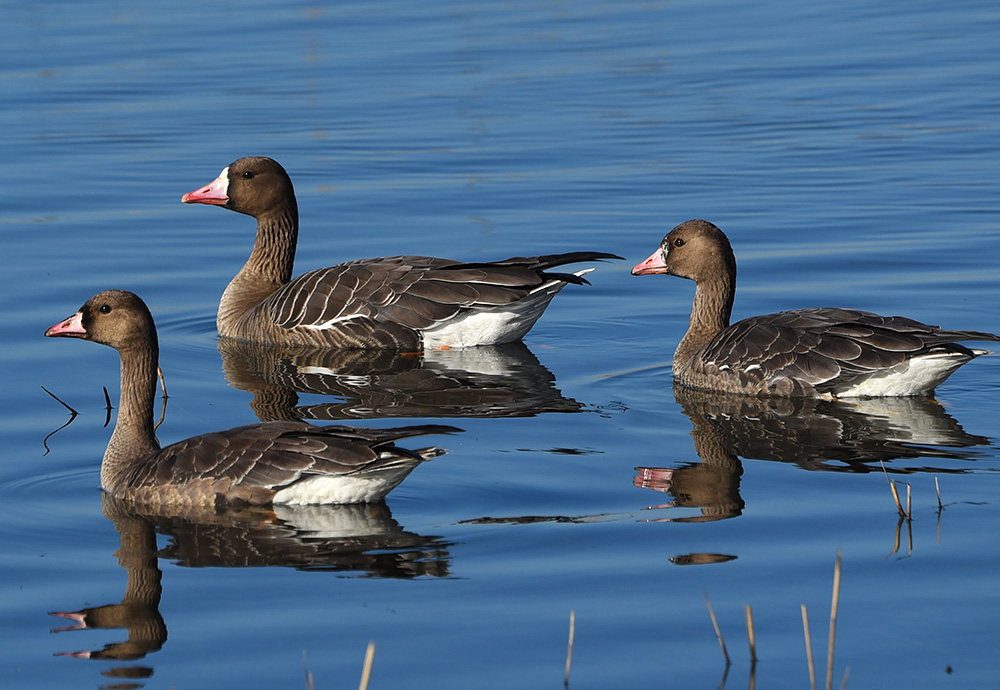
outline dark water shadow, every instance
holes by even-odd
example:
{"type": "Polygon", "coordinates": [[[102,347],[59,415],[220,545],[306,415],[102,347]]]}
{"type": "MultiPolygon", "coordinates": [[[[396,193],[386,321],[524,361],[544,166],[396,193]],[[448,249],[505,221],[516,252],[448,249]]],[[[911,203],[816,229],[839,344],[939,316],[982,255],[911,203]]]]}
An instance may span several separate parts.
{"type": "Polygon", "coordinates": [[[549,412],[580,412],[585,406],[562,395],[555,385],[555,378],[523,343],[408,354],[384,350],[344,351],[247,343],[224,338],[218,342],[226,380],[233,386],[254,395],[250,405],[261,420],[289,419],[332,420],[398,417],[527,417],[549,412]],[[299,393],[336,397],[340,400],[299,406],[299,393]]]}
{"type": "Polygon", "coordinates": [[[990,438],[969,434],[933,398],[885,398],[844,401],[784,398],[755,398],[695,390],[674,385],[675,398],[692,422],[692,435],[699,462],[682,464],[676,467],[638,467],[633,485],[669,494],[673,501],[652,508],[699,508],[699,516],[661,518],[666,521],[703,522],[740,516],[745,505],[738,491],[743,470],[742,458],[793,463],[805,470],[856,473],[883,472],[902,474],[929,472],[944,474],[967,472],[954,464],[925,464],[928,459],[970,462],[981,456],[972,448],[991,445],[990,438]]]}
{"type": "MultiPolygon", "coordinates": [[[[122,602],[51,614],[72,621],[72,625],[55,628],[53,632],[99,629],[127,629],[127,639],[94,650],[56,653],[63,656],[119,662],[137,661],[159,650],[167,640],[167,626],[159,611],[163,578],[158,562],[162,557],[181,566],[233,568],[276,566],[370,578],[450,577],[450,544],[438,536],[421,536],[401,528],[384,503],[375,504],[231,509],[207,509],[166,514],[145,514],[104,493],[101,508],[120,536],[120,547],[114,554],[128,578],[122,602]],[[157,546],[157,533],[168,537],[168,544],[160,550],[157,546]]],[[[115,665],[101,671],[101,676],[131,681],[115,684],[115,688],[137,688],[154,673],[149,665],[115,665]]]]}

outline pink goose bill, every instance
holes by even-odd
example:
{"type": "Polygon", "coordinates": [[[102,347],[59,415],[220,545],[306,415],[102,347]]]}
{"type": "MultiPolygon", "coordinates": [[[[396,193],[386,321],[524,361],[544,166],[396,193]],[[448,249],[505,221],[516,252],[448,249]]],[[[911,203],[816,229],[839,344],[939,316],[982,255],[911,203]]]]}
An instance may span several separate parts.
{"type": "Polygon", "coordinates": [[[667,267],[664,262],[663,257],[663,252],[658,249],[645,260],[634,267],[631,271],[632,275],[637,275],[660,274],[667,273],[667,267]]]}
{"type": "Polygon", "coordinates": [[[180,200],[184,203],[200,203],[210,205],[224,205],[229,201],[228,192],[228,168],[227,166],[218,177],[206,186],[184,194],[180,200]]]}
{"type": "Polygon", "coordinates": [[[48,337],[85,337],[87,333],[82,323],[82,312],[77,313],[59,323],[52,326],[45,331],[44,335],[48,337]]]}

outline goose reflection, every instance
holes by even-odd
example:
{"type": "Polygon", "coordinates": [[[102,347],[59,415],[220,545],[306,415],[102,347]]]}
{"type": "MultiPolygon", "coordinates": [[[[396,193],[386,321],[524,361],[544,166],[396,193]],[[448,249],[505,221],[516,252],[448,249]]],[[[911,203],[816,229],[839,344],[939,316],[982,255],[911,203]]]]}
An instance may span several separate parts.
{"type": "MultiPolygon", "coordinates": [[[[935,458],[969,462],[979,456],[972,448],[990,444],[990,438],[969,434],[932,398],[883,398],[834,401],[811,398],[755,398],[674,386],[674,396],[691,421],[695,451],[702,461],[674,467],[636,467],[635,486],[668,493],[673,501],[653,508],[698,507],[701,515],[668,519],[674,521],[709,521],[739,516],[745,506],[738,489],[743,471],[741,458],[789,462],[807,470],[862,473],[882,470],[882,462],[935,458]]],[[[887,472],[905,474],[917,472],[954,473],[964,471],[951,465],[887,466],[887,472]]]]}
{"type": "MultiPolygon", "coordinates": [[[[73,621],[71,625],[55,628],[53,632],[92,629],[127,629],[127,640],[108,643],[98,650],[57,653],[70,657],[133,662],[161,649],[167,638],[167,627],[159,611],[163,580],[157,559],[164,558],[186,567],[247,567],[280,566],[312,571],[329,571],[378,578],[450,577],[450,544],[439,537],[418,535],[401,528],[384,503],[351,505],[253,507],[240,509],[205,509],[195,512],[154,515],[139,513],[125,503],[103,493],[102,510],[120,535],[120,547],[114,554],[127,575],[126,591],[120,603],[50,614],[73,621]],[[169,537],[168,545],[158,550],[156,533],[169,537]]],[[[102,671],[102,676],[136,679],[150,677],[153,671],[148,666],[124,665],[102,671]]]]}
{"type": "Polygon", "coordinates": [[[304,347],[265,345],[222,338],[218,344],[225,376],[231,385],[254,395],[251,407],[261,420],[292,419],[332,420],[385,417],[519,417],[551,412],[577,412],[584,408],[580,403],[564,397],[554,385],[555,379],[522,342],[475,348],[406,353],[388,350],[327,350],[304,347]],[[342,400],[309,405],[299,405],[298,393],[334,396],[342,400]]]}

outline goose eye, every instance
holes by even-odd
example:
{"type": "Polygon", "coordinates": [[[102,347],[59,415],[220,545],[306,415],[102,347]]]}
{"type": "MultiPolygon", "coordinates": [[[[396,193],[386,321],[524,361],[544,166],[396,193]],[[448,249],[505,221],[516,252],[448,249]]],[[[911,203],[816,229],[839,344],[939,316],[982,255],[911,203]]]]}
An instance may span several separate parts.
{"type": "Polygon", "coordinates": [[[107,314],[111,312],[112,310],[111,306],[107,304],[103,304],[100,308],[99,306],[99,312],[103,314],[107,314]]]}
{"type": "Polygon", "coordinates": [[[252,179],[255,177],[255,173],[252,171],[247,170],[242,173],[242,177],[245,179],[252,179]]]}
{"type": "Polygon", "coordinates": [[[682,247],[685,243],[685,241],[681,238],[676,238],[673,242],[673,246],[678,247],[682,247]]]}

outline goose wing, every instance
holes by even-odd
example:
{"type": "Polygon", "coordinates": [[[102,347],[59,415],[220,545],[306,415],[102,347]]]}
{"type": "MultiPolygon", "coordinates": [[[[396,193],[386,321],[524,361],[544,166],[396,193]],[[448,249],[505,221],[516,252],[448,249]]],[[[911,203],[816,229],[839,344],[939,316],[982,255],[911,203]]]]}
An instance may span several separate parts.
{"type": "Polygon", "coordinates": [[[266,503],[274,492],[307,476],[342,476],[373,472],[417,464],[437,454],[437,449],[408,450],[395,445],[395,441],[411,437],[460,431],[454,427],[439,425],[420,425],[383,429],[371,429],[346,426],[316,426],[294,420],[253,424],[193,437],[166,447],[136,469],[129,482],[136,489],[170,486],[191,487],[193,491],[209,491],[234,502],[266,503]]]}
{"type": "Polygon", "coordinates": [[[967,354],[971,358],[975,353],[956,342],[964,340],[1000,340],[1000,336],[974,331],[949,331],[900,316],[882,316],[864,311],[834,308],[819,308],[788,311],[748,318],[727,328],[707,344],[702,354],[703,362],[720,370],[728,369],[750,380],[764,381],[769,389],[783,395],[808,393],[808,386],[820,392],[835,390],[857,379],[890,369],[914,357],[939,351],[967,354]]]}
{"type": "Polygon", "coordinates": [[[285,285],[263,302],[274,323],[285,329],[300,327],[321,329],[348,327],[353,321],[397,325],[416,331],[426,330],[457,315],[462,310],[506,305],[522,299],[538,288],[553,281],[568,283],[586,283],[583,278],[573,273],[547,272],[551,268],[570,263],[620,257],[596,252],[576,252],[564,254],[534,257],[515,257],[505,261],[485,263],[462,263],[446,259],[415,256],[403,256],[358,260],[306,273],[285,285]]]}

